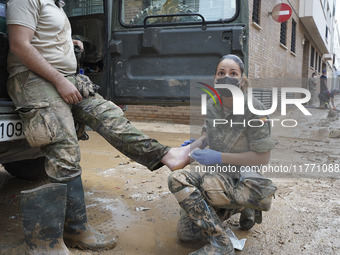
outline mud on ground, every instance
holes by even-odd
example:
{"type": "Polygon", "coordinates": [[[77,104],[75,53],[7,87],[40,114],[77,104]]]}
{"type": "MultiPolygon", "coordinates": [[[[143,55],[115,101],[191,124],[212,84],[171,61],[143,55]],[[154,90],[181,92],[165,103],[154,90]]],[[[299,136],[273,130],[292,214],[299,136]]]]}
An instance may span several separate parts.
{"type": "MultiPolygon", "coordinates": [[[[99,231],[117,236],[118,244],[113,250],[98,252],[84,252],[72,249],[75,254],[110,254],[145,255],[160,254],[164,255],[187,254],[199,248],[203,244],[189,244],[180,242],[176,235],[176,224],[179,217],[179,207],[167,187],[167,177],[170,172],[166,167],[152,173],[144,167],[130,160],[113,148],[95,132],[89,132],[90,141],[81,142],[83,177],[89,222],[99,231]]],[[[244,250],[235,254],[340,254],[340,196],[339,191],[340,181],[337,173],[318,173],[312,172],[307,177],[305,173],[281,174],[270,175],[278,188],[271,210],[263,213],[263,223],[248,231],[239,231],[237,216],[227,222],[239,239],[247,238],[244,250]]],[[[273,138],[277,147],[272,151],[271,165],[281,166],[312,164],[340,164],[339,139],[327,138],[330,130],[340,128],[339,120],[327,118],[327,110],[310,109],[314,117],[307,118],[296,112],[289,112],[290,117],[295,118],[299,121],[299,128],[288,130],[278,127],[273,129],[273,138]]],[[[44,183],[44,181],[37,182],[18,180],[0,169],[0,254],[24,254],[24,238],[20,220],[19,204],[20,200],[20,191],[36,187],[44,183]]],[[[162,143],[172,146],[178,146],[190,137],[190,126],[155,123],[133,123],[139,128],[162,143]]]]}

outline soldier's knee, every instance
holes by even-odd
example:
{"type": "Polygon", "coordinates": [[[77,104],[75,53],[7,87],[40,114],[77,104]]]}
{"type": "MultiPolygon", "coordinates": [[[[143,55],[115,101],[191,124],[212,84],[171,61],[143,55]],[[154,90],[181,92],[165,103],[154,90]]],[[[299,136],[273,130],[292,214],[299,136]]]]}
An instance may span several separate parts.
{"type": "Polygon", "coordinates": [[[96,111],[96,115],[98,119],[99,119],[107,125],[114,126],[117,128],[122,127],[120,128],[125,128],[126,126],[129,122],[121,108],[110,101],[105,101],[104,103],[97,107],[96,111]]]}
{"type": "Polygon", "coordinates": [[[168,177],[168,184],[169,190],[173,193],[177,192],[182,189],[186,187],[187,186],[187,182],[186,177],[182,172],[183,171],[177,171],[170,173],[170,175],[168,177]]]}
{"type": "Polygon", "coordinates": [[[169,174],[168,179],[168,184],[169,190],[173,193],[177,192],[178,191],[180,186],[181,186],[179,181],[178,180],[178,174],[177,172],[173,172],[169,174]]]}
{"type": "Polygon", "coordinates": [[[100,114],[107,115],[107,114],[111,116],[112,115],[117,118],[120,117],[124,116],[124,113],[122,109],[118,106],[112,102],[111,101],[103,100],[101,104],[100,105],[99,109],[97,110],[99,115],[100,114]]]}

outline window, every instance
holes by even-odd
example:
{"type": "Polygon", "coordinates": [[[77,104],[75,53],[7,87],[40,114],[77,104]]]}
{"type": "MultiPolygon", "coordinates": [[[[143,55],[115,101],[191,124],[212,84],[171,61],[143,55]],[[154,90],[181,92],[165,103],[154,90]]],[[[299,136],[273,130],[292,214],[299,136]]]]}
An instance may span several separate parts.
{"type": "Polygon", "coordinates": [[[321,60],[321,56],[319,56],[319,62],[318,71],[320,74],[321,70],[321,64],[322,66],[321,60]]]}
{"type": "Polygon", "coordinates": [[[93,14],[104,13],[103,0],[75,0],[71,1],[64,1],[66,2],[64,7],[63,8],[68,17],[76,16],[80,16],[93,14]]]}
{"type": "Polygon", "coordinates": [[[234,0],[180,0],[175,1],[161,0],[122,0],[120,13],[120,17],[122,24],[128,26],[143,25],[146,17],[147,19],[147,24],[189,23],[196,22],[201,22],[202,20],[198,15],[178,16],[169,16],[175,14],[190,14],[197,13],[202,15],[207,22],[224,22],[236,18],[238,1],[234,0]],[[165,17],[149,17],[156,15],[170,15],[165,17]]]}
{"type": "Polygon", "coordinates": [[[281,22],[281,27],[280,38],[280,42],[281,44],[286,46],[286,36],[287,26],[287,22],[283,22],[282,24],[281,22]]]}
{"type": "Polygon", "coordinates": [[[261,0],[254,0],[253,3],[253,4],[252,21],[258,24],[260,24],[260,16],[261,4],[261,0]]]}
{"type": "Polygon", "coordinates": [[[319,69],[318,68],[318,53],[314,54],[316,55],[315,58],[315,70],[319,69]]]}
{"type": "Polygon", "coordinates": [[[313,46],[312,45],[311,50],[310,65],[313,69],[314,67],[314,58],[315,50],[313,46]]]}
{"type": "Polygon", "coordinates": [[[295,53],[296,51],[296,24],[297,24],[293,18],[292,21],[292,27],[291,42],[291,52],[295,53]]]}
{"type": "Polygon", "coordinates": [[[328,26],[326,26],[326,32],[325,37],[327,40],[328,36],[328,26]]]}

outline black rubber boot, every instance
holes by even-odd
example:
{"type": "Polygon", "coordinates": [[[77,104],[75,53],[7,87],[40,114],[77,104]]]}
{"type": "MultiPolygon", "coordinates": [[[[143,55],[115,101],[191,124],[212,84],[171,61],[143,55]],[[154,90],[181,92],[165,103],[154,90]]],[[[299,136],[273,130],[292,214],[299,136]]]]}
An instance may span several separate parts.
{"type": "Polygon", "coordinates": [[[241,211],[241,212],[239,224],[240,224],[240,229],[243,230],[250,230],[255,224],[255,210],[250,208],[246,208],[241,211]]]}
{"type": "Polygon", "coordinates": [[[207,236],[209,243],[200,249],[194,252],[188,255],[205,255],[210,254],[229,255],[233,255],[235,254],[233,246],[224,228],[220,219],[217,215],[213,208],[206,202],[204,198],[199,191],[196,191],[187,198],[180,202],[181,207],[185,210],[194,223],[198,225],[203,230],[203,234],[207,236]]]}
{"type": "Polygon", "coordinates": [[[72,254],[65,245],[63,239],[64,221],[65,217],[66,199],[66,192],[67,188],[65,184],[55,184],[47,184],[34,189],[21,192],[21,199],[22,221],[24,231],[26,247],[25,254],[28,255],[68,255],[72,254]]]}
{"type": "Polygon", "coordinates": [[[117,243],[114,237],[111,237],[100,233],[90,226],[87,220],[86,208],[83,187],[81,177],[77,177],[76,179],[66,182],[67,186],[67,201],[65,221],[64,236],[64,240],[67,246],[74,248],[78,248],[82,250],[95,250],[110,249],[115,247],[117,243]]]}

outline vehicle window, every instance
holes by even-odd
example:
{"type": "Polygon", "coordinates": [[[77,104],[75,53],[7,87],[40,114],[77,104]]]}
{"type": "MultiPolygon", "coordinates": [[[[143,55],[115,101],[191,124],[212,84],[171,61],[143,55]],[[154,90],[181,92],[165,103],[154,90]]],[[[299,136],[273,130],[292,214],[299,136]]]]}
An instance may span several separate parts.
{"type": "MultiPolygon", "coordinates": [[[[125,25],[142,25],[146,16],[157,15],[182,14],[189,14],[198,13],[202,15],[207,22],[224,22],[233,18],[236,14],[237,9],[236,0],[122,0],[121,10],[121,22],[125,25]]],[[[190,16],[174,16],[158,18],[147,18],[147,24],[166,23],[164,24],[173,23],[199,22],[203,19],[196,15],[190,16]]]]}
{"type": "Polygon", "coordinates": [[[88,15],[93,14],[104,13],[103,0],[75,0],[71,1],[65,1],[65,5],[63,8],[68,17],[79,16],[88,15]]]}

